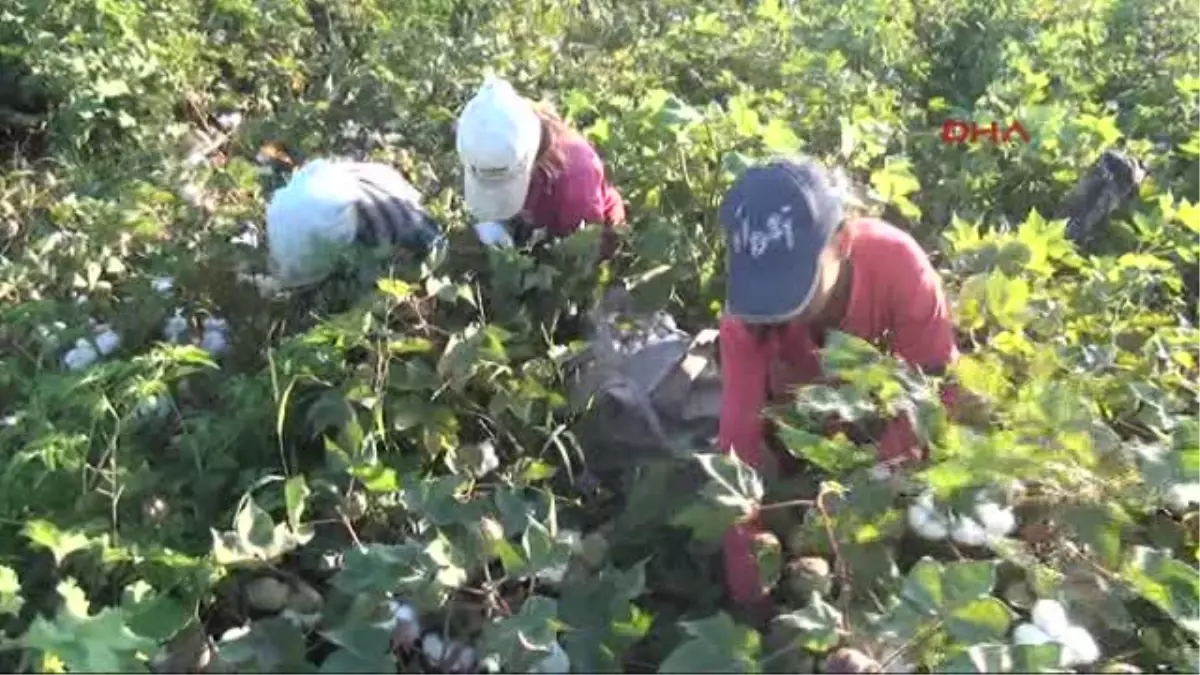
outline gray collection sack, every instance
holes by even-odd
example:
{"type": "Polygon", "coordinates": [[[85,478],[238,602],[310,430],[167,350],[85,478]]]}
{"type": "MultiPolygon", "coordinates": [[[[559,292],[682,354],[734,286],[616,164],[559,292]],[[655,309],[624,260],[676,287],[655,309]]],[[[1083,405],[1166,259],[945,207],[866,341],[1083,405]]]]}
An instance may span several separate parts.
{"type": "Polygon", "coordinates": [[[677,328],[672,317],[664,312],[631,316],[615,310],[620,301],[606,301],[594,314],[588,348],[573,364],[569,395],[571,408],[584,414],[574,431],[582,446],[590,472],[605,472],[629,468],[650,461],[685,454],[708,445],[717,432],[720,405],[721,383],[717,359],[717,330],[708,329],[693,337],[677,328]]]}

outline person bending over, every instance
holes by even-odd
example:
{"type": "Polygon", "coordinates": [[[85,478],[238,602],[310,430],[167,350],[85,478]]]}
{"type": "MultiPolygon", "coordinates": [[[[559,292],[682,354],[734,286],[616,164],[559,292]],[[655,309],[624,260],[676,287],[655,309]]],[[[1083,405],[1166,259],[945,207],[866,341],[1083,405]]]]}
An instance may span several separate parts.
{"type": "Polygon", "coordinates": [[[356,243],[374,248],[406,249],[422,257],[443,240],[439,226],[421,207],[419,193],[398,171],[384,164],[318,159],[303,166],[286,185],[273,195],[266,212],[268,252],[272,275],[281,288],[291,290],[312,287],[333,274],[336,252],[356,243]]]}
{"type": "MultiPolygon", "coordinates": [[[[924,251],[909,234],[878,218],[845,216],[844,191],[824,168],[808,158],[775,160],[746,170],[732,185],[719,207],[719,218],[725,231],[728,257],[726,296],[719,328],[719,346],[723,383],[719,429],[719,447],[759,470],[772,460],[764,444],[767,431],[762,414],[766,405],[784,397],[798,384],[818,381],[822,376],[818,352],[832,329],[876,343],[887,343],[890,353],[929,374],[939,374],[958,357],[955,329],[939,277],[924,251]]],[[[723,543],[726,584],[733,602],[754,613],[766,610],[767,597],[751,552],[751,540],[762,526],[754,522],[728,530],[723,543]]],[[[894,464],[921,457],[923,450],[906,418],[896,418],[874,439],[880,460],[894,464]]],[[[950,390],[943,401],[949,404],[955,399],[950,390]]]]}
{"type": "Polygon", "coordinates": [[[474,227],[485,245],[511,245],[515,234],[544,230],[551,239],[569,236],[587,223],[603,226],[601,257],[609,258],[617,246],[614,228],[625,225],[625,207],[621,195],[610,183],[598,153],[580,133],[571,128],[547,106],[538,106],[520,96],[506,80],[490,74],[474,97],[467,103],[457,122],[457,150],[464,169],[464,196],[468,210],[479,222],[474,227]]]}

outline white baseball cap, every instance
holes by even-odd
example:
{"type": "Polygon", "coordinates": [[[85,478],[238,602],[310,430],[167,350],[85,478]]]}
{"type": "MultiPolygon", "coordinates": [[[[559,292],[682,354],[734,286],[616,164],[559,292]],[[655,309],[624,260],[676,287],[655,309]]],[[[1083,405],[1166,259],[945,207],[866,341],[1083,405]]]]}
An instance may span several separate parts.
{"type": "Polygon", "coordinates": [[[464,195],[468,210],[480,221],[504,221],[518,214],[524,205],[541,139],[541,122],[531,103],[519,95],[507,81],[490,74],[477,93],[466,105],[458,120],[457,149],[464,168],[464,195]]]}
{"type": "Polygon", "coordinates": [[[307,164],[293,176],[289,183],[273,195],[266,212],[268,249],[273,274],[284,288],[298,288],[322,280],[332,269],[332,260],[323,255],[322,246],[349,244],[356,238],[359,217],[354,205],[362,192],[360,186],[333,162],[319,159],[307,164]]]}

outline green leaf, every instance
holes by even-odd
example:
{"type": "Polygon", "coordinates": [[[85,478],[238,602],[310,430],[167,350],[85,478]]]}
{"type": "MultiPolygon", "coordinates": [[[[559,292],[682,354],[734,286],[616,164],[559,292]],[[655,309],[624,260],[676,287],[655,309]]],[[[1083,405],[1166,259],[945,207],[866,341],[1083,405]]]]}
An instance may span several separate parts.
{"type": "Polygon", "coordinates": [[[1011,648],[1013,663],[1012,673],[1057,673],[1062,672],[1061,664],[1061,646],[1055,642],[1039,645],[1016,645],[1011,648]]]}
{"type": "Polygon", "coordinates": [[[15,570],[7,566],[0,565],[0,615],[9,614],[16,616],[24,605],[24,599],[20,593],[21,589],[19,578],[15,570]]]}
{"type": "Polygon", "coordinates": [[[248,632],[234,639],[220,642],[221,659],[236,668],[235,672],[257,672],[261,673],[284,672],[297,672],[302,666],[306,666],[307,642],[299,627],[283,617],[276,616],[253,622],[248,632]]]}
{"type": "Polygon", "coordinates": [[[1003,602],[996,598],[990,597],[953,609],[945,619],[947,632],[957,640],[969,644],[1003,639],[1011,626],[1012,614],[1003,602]]]}
{"type": "Polygon", "coordinates": [[[52,523],[44,520],[32,520],[27,522],[21,533],[36,546],[49,549],[53,556],[56,563],[60,565],[64,559],[73,553],[90,547],[94,541],[82,533],[62,530],[52,523]]]}
{"type": "Polygon", "coordinates": [[[1120,565],[1121,537],[1123,527],[1133,522],[1118,504],[1098,502],[1076,504],[1069,507],[1063,512],[1063,521],[1073,529],[1081,541],[1089,546],[1093,552],[1106,567],[1115,568],[1120,565]]]}
{"type": "Polygon", "coordinates": [[[998,673],[1011,672],[1011,666],[1012,660],[1009,646],[1004,644],[975,644],[957,652],[938,667],[935,672],[948,674],[957,673],[998,673]]]}
{"type": "Polygon", "coordinates": [[[759,673],[758,660],[761,649],[760,637],[756,631],[737,624],[723,611],[706,619],[680,622],[680,626],[688,636],[687,640],[673,650],[660,665],[657,673],[759,673]]]}
{"type": "Polygon", "coordinates": [[[649,632],[652,618],[631,603],[645,590],[645,562],[624,571],[607,566],[600,574],[581,583],[567,585],[561,592],[557,614],[566,627],[562,642],[576,672],[621,672],[623,654],[649,632]]]}
{"type": "Polygon", "coordinates": [[[1170,551],[1157,550],[1137,545],[1129,554],[1121,574],[1133,587],[1140,594],[1193,634],[1200,634],[1200,578],[1196,569],[1170,555],[1170,551]]]}
{"type": "Polygon", "coordinates": [[[234,531],[242,542],[248,548],[267,549],[274,543],[275,522],[267,511],[259,506],[253,499],[248,497],[235,516],[234,523],[234,531]]]}
{"type": "Polygon", "coordinates": [[[62,584],[58,590],[65,601],[52,622],[41,616],[36,617],[22,640],[27,648],[40,650],[61,660],[69,672],[146,672],[146,665],[137,656],[138,652],[148,652],[158,646],[155,641],[135,634],[125,623],[123,612],[111,606],[94,615],[89,614],[86,599],[82,599],[82,592],[72,584],[62,584]]]}
{"type": "Polygon", "coordinates": [[[396,672],[396,657],[389,651],[384,650],[380,653],[369,656],[356,653],[346,649],[337,649],[323,660],[319,672],[331,675],[343,673],[360,673],[367,674],[396,672]]]}
{"type": "Polygon", "coordinates": [[[523,604],[519,613],[488,624],[484,629],[480,645],[480,653],[495,654],[500,660],[505,672],[528,672],[534,664],[550,653],[550,646],[556,639],[557,631],[561,625],[557,618],[558,602],[552,599],[536,595],[531,597],[523,604]]]}
{"type": "Polygon", "coordinates": [[[300,530],[302,517],[306,506],[307,499],[312,490],[308,487],[303,475],[297,475],[288,479],[285,485],[285,498],[288,523],[293,530],[300,530]]]}
{"type": "Polygon", "coordinates": [[[762,481],[755,471],[734,455],[702,453],[695,456],[707,476],[707,480],[697,500],[673,519],[672,524],[690,528],[696,538],[703,540],[715,540],[733,524],[755,512],[761,502],[764,492],[762,481]]]}
{"type": "Polygon", "coordinates": [[[839,640],[838,630],[841,620],[841,614],[837,609],[823,600],[819,594],[814,593],[807,607],[797,611],[776,617],[772,622],[772,634],[780,636],[780,640],[797,647],[816,652],[824,652],[836,646],[839,640]]]}
{"type": "Polygon", "coordinates": [[[124,590],[121,607],[126,616],[129,628],[139,635],[161,642],[167,640],[186,627],[193,617],[194,608],[185,606],[173,597],[158,592],[145,581],[139,580],[124,590]]]}

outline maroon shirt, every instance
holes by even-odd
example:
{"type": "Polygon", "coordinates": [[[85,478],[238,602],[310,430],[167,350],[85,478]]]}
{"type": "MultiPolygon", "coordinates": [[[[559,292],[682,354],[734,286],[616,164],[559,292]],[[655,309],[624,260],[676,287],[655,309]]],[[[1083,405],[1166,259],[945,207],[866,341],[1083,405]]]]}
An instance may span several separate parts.
{"type": "Polygon", "coordinates": [[[573,233],[586,223],[602,224],[609,233],[612,227],[624,224],[625,214],[624,202],[620,194],[607,180],[603,163],[594,149],[580,133],[572,131],[563,141],[565,165],[556,177],[552,178],[540,169],[534,172],[527,195],[522,215],[533,227],[546,229],[553,237],[564,237],[573,233]]]}

